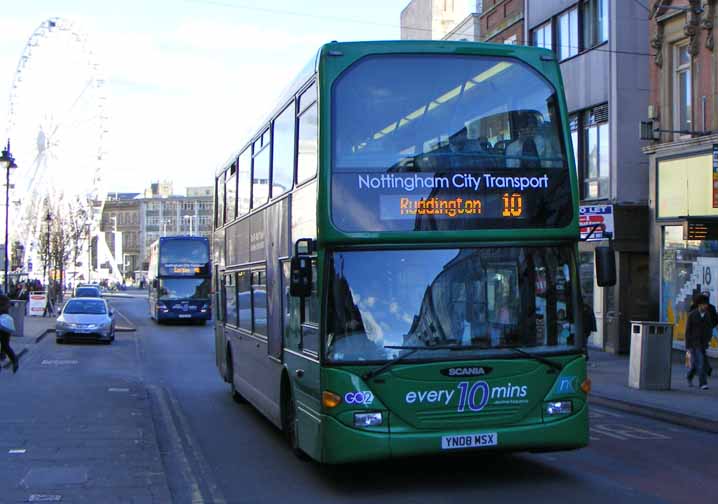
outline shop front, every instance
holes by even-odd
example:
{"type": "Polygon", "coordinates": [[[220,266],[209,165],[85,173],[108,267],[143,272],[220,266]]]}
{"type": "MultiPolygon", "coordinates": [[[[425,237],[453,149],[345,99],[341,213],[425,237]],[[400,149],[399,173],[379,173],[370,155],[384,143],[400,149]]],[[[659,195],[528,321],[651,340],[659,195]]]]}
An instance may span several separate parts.
{"type": "MultiPolygon", "coordinates": [[[[718,143],[714,145],[718,138],[709,139],[692,139],[677,147],[673,145],[651,151],[651,191],[656,196],[651,205],[653,220],[651,232],[651,294],[656,295],[659,320],[673,324],[673,346],[677,349],[685,349],[685,329],[687,318],[697,294],[706,293],[714,306],[718,305],[718,143]]],[[[712,357],[718,357],[718,330],[714,328],[714,335],[708,351],[712,357]]]]}
{"type": "Polygon", "coordinates": [[[650,314],[648,299],[648,262],[647,209],[646,205],[582,204],[580,210],[581,242],[579,248],[579,262],[583,300],[592,307],[595,315],[597,330],[589,336],[588,347],[622,355],[630,349],[630,320],[647,320],[650,314]],[[617,284],[611,287],[600,287],[596,284],[594,254],[596,246],[612,246],[615,253],[617,272],[617,284]]]}

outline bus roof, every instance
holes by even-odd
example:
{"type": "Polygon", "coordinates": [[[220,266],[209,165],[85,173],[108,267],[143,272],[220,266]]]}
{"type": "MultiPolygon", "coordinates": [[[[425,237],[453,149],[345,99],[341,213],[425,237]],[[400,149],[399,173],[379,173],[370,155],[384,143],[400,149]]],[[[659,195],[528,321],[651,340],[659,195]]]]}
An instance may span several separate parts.
{"type": "Polygon", "coordinates": [[[359,51],[367,54],[378,53],[445,53],[449,54],[463,51],[480,52],[493,55],[518,57],[524,60],[529,56],[546,61],[556,61],[556,57],[553,52],[545,48],[481,42],[459,41],[413,40],[392,40],[388,41],[367,41],[339,42],[333,41],[322,45],[316,53],[288,85],[283,89],[271,110],[247,142],[243,143],[241,147],[233,152],[215,171],[215,176],[219,175],[235,162],[241,153],[263,132],[270,122],[287,104],[290,99],[297,94],[318,71],[321,59],[326,56],[336,52],[340,53],[344,50],[359,51]]]}

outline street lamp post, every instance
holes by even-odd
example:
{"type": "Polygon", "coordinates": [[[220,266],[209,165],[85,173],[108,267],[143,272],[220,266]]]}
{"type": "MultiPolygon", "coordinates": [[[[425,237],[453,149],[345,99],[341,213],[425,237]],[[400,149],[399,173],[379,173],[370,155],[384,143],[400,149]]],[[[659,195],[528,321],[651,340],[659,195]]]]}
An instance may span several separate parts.
{"type": "Polygon", "coordinates": [[[8,138],[7,145],[0,157],[0,165],[6,169],[6,187],[5,210],[5,223],[4,246],[4,292],[7,296],[9,284],[8,281],[9,252],[8,248],[9,230],[9,201],[10,179],[10,170],[17,167],[14,159],[10,151],[10,142],[8,138]]]}
{"type": "Polygon", "coordinates": [[[49,209],[48,209],[45,220],[47,224],[47,235],[46,252],[45,271],[44,275],[46,284],[49,286],[49,281],[51,266],[50,251],[51,229],[52,215],[49,209]]]}

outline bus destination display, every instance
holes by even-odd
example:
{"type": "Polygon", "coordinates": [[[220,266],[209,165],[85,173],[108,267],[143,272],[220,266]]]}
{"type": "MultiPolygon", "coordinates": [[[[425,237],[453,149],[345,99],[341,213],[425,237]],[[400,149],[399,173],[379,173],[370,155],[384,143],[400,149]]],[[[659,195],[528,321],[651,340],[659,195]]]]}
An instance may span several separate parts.
{"type": "Polygon", "coordinates": [[[341,229],[350,231],[383,230],[438,230],[512,226],[527,227],[539,218],[544,218],[544,226],[566,225],[571,220],[570,186],[567,172],[563,170],[504,170],[474,173],[468,172],[442,173],[335,173],[333,177],[334,222],[341,229]],[[367,226],[369,214],[373,216],[374,229],[367,226]]]}

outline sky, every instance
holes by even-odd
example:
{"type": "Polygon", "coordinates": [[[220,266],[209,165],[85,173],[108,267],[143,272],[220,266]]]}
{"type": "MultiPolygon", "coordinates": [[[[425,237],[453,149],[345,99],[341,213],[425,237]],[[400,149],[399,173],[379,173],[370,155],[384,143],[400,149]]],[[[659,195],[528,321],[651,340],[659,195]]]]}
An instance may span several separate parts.
{"type": "MultiPolygon", "coordinates": [[[[23,133],[19,139],[8,126],[10,96],[19,61],[33,32],[46,20],[54,16],[72,21],[85,36],[105,83],[102,92],[106,98],[106,121],[104,187],[105,191],[140,192],[153,181],[172,180],[175,193],[183,193],[186,186],[212,185],[214,171],[249,138],[273,107],[280,92],[326,41],[399,39],[400,13],[409,0],[263,0],[25,0],[4,3],[0,20],[0,135],[10,136],[14,152],[28,152],[37,138],[23,133]]],[[[31,97],[15,110],[24,117],[42,117],[45,108],[65,109],[74,106],[68,92],[56,99],[46,86],[80,86],[77,76],[70,75],[75,64],[63,64],[64,58],[86,58],[80,49],[59,50],[41,49],[49,53],[30,55],[37,86],[25,85],[24,94],[31,97]]],[[[67,150],[47,165],[72,178],[72,153],[67,150]]],[[[85,155],[82,127],[68,132],[67,142],[78,155],[85,155]]],[[[22,159],[16,154],[19,176],[32,160],[22,159]]],[[[92,104],[95,97],[82,99],[92,104]]]]}

